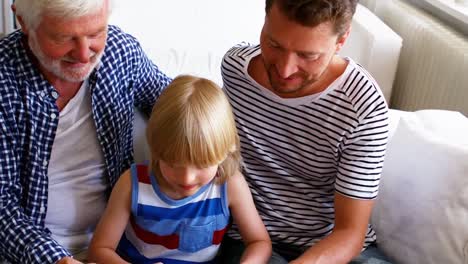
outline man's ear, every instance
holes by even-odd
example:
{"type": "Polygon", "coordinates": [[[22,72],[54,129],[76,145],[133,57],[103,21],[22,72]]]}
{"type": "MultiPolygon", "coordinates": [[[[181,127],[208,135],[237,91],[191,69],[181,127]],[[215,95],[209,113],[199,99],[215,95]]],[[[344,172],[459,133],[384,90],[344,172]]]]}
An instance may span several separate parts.
{"type": "Polygon", "coordinates": [[[336,45],[336,53],[338,53],[346,42],[350,34],[351,30],[351,24],[346,31],[345,33],[338,37],[336,45]]]}
{"type": "Polygon", "coordinates": [[[22,32],[27,35],[28,33],[28,28],[26,26],[22,17],[17,15],[16,12],[16,8],[15,4],[12,4],[11,6],[11,10],[12,10],[14,14],[15,12],[16,19],[21,28],[22,32]]]}

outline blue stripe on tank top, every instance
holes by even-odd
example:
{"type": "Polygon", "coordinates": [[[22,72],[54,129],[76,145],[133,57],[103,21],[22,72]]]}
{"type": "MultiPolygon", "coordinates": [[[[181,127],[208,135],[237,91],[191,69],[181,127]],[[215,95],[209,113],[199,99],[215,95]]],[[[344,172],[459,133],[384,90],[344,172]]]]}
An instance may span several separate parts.
{"type": "Polygon", "coordinates": [[[207,217],[205,216],[223,215],[223,208],[222,202],[220,198],[215,198],[213,199],[208,199],[203,201],[191,203],[177,208],[165,208],[147,205],[138,204],[138,216],[145,216],[152,219],[157,220],[167,219],[178,220],[186,218],[207,217]],[[161,218],[162,215],[165,218],[161,218]]]}

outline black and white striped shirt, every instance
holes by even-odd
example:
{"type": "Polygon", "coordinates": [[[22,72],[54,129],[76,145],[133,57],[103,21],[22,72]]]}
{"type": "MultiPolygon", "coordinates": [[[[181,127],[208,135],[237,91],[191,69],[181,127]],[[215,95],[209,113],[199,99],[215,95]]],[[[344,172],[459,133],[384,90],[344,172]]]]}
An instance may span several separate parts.
{"type": "MultiPolygon", "coordinates": [[[[334,227],[334,192],[356,199],[376,199],[386,149],[388,129],[388,109],[385,100],[376,83],[364,69],[347,57],[348,65],[343,74],[321,93],[298,98],[281,98],[259,84],[249,76],[247,71],[250,60],[261,53],[259,46],[235,46],[225,55],[222,65],[222,74],[225,91],[232,105],[241,142],[241,151],[244,162],[244,174],[249,184],[258,210],[268,230],[274,245],[284,244],[304,250],[329,234],[334,227]]],[[[376,235],[369,225],[365,246],[376,240],[376,235]]],[[[234,228],[229,234],[234,238],[240,238],[234,228]]]]}

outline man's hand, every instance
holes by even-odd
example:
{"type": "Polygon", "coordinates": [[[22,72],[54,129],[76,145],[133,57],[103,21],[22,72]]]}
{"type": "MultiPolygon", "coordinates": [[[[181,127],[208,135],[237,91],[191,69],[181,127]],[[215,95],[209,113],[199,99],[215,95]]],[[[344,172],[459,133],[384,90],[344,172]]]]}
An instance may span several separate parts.
{"type": "Polygon", "coordinates": [[[63,258],[56,263],[57,264],[84,264],[81,262],[76,260],[71,257],[65,257],[63,258]]]}

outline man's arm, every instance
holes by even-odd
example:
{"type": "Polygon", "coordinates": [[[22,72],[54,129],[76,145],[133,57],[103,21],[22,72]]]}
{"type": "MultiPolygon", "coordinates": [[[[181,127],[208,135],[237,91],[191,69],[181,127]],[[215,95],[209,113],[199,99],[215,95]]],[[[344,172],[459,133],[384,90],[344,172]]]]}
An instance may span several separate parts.
{"type": "Polygon", "coordinates": [[[369,219],[374,202],[373,200],[358,200],[336,193],[335,196],[335,225],[331,234],[307,250],[297,259],[291,262],[291,264],[310,263],[347,263],[361,252],[364,241],[367,231],[369,219]]]}
{"type": "Polygon", "coordinates": [[[374,100],[373,103],[364,102],[364,106],[357,108],[367,110],[359,114],[359,124],[351,135],[347,136],[345,141],[342,145],[343,149],[335,183],[335,196],[334,200],[335,218],[335,225],[331,234],[312,247],[296,260],[292,264],[305,263],[347,263],[361,252],[367,231],[369,220],[374,202],[377,195],[385,154],[388,137],[388,109],[382,96],[378,96],[378,100],[374,100]]]}
{"type": "Polygon", "coordinates": [[[22,190],[27,187],[21,185],[21,181],[19,173],[19,168],[20,156],[13,137],[14,133],[8,129],[5,114],[10,112],[0,108],[0,197],[0,254],[9,261],[15,263],[54,263],[70,254],[47,234],[45,229],[39,226],[26,216],[20,203],[22,190]]]}

